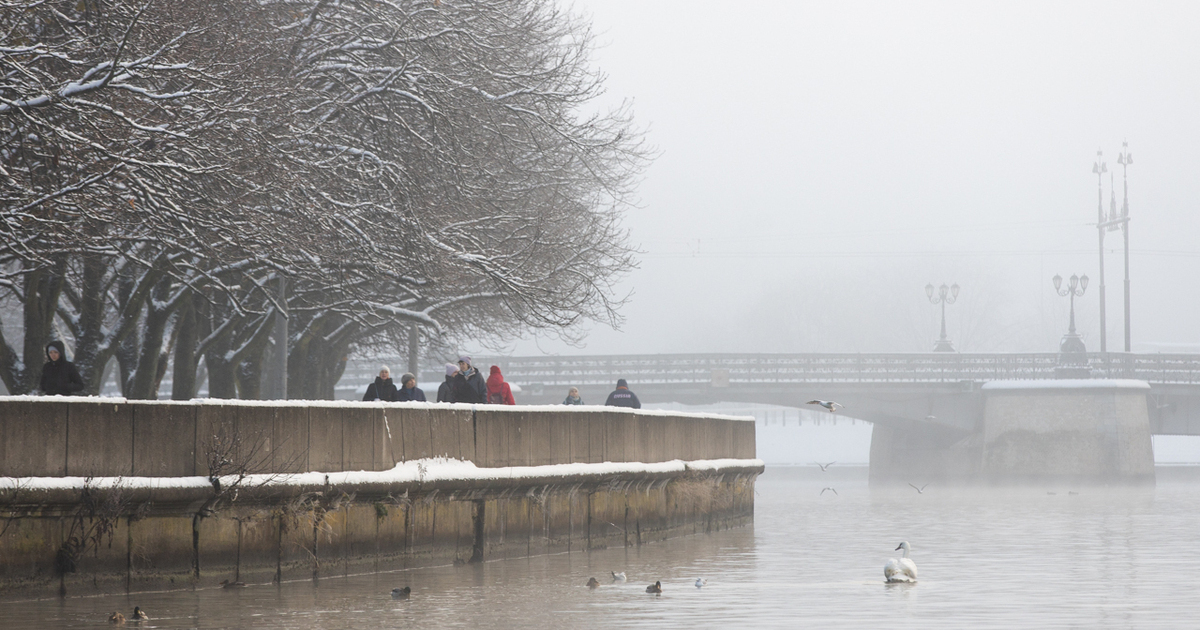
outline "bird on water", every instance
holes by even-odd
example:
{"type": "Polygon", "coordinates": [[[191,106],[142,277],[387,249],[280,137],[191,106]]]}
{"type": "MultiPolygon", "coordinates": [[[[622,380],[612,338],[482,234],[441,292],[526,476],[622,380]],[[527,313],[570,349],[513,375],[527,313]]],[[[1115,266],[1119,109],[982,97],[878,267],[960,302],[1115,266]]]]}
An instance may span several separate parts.
{"type": "Polygon", "coordinates": [[[612,580],[615,582],[625,582],[627,579],[626,573],[622,572],[618,573],[610,571],[612,575],[612,580]]]}
{"type": "Polygon", "coordinates": [[[653,594],[661,594],[662,592],[661,581],[656,581],[655,583],[646,587],[646,592],[653,594]]]}
{"type": "Polygon", "coordinates": [[[707,584],[707,580],[702,578],[698,578],[695,582],[695,587],[697,588],[701,588],[707,584]]]}
{"type": "Polygon", "coordinates": [[[598,588],[600,585],[599,581],[594,577],[590,577],[586,584],[588,588],[593,589],[598,588]]]}
{"type": "Polygon", "coordinates": [[[227,589],[238,588],[246,588],[247,584],[243,582],[239,581],[231,582],[226,579],[220,583],[222,587],[227,589]]]}
{"type": "Polygon", "coordinates": [[[135,606],[134,610],[130,618],[134,621],[147,621],[151,619],[139,606],[135,606]]]}
{"type": "Polygon", "coordinates": [[[831,413],[835,412],[836,408],[844,408],[844,405],[833,401],[815,400],[811,400],[804,404],[818,405],[826,409],[831,413]]]}
{"type": "Polygon", "coordinates": [[[391,597],[394,599],[409,599],[411,592],[411,587],[407,586],[403,588],[393,588],[391,591],[391,597]]]}
{"type": "Polygon", "coordinates": [[[126,620],[123,614],[114,610],[108,618],[108,622],[115,625],[124,624],[126,620]]]}
{"type": "Polygon", "coordinates": [[[917,568],[914,562],[909,558],[910,548],[909,542],[905,541],[900,543],[896,550],[903,550],[903,556],[899,559],[893,558],[888,561],[884,568],[884,573],[886,582],[891,583],[915,583],[917,580],[917,568]]]}

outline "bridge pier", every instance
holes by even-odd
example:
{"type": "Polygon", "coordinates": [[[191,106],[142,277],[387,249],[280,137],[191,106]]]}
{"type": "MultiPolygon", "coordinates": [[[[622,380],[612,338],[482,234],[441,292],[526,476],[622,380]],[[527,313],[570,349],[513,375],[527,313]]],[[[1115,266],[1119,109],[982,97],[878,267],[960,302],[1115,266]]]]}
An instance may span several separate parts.
{"type": "MultiPolygon", "coordinates": [[[[938,424],[875,415],[870,456],[870,482],[875,485],[982,483],[996,485],[1020,484],[1065,485],[1119,484],[1124,485],[1153,484],[1155,479],[1148,397],[1151,387],[1143,380],[1081,379],[1049,381],[992,381],[974,391],[981,399],[975,419],[968,413],[955,417],[957,423],[938,424]]],[[[961,411],[969,412],[972,405],[960,406],[961,411]]]]}
{"type": "Polygon", "coordinates": [[[921,487],[931,482],[938,485],[959,484],[977,479],[980,471],[981,445],[977,435],[948,427],[913,421],[901,422],[873,423],[869,465],[869,481],[872,486],[903,485],[910,483],[921,487]]]}
{"type": "Polygon", "coordinates": [[[1108,379],[1050,381],[999,381],[984,384],[985,406],[983,427],[981,472],[984,480],[995,483],[1139,484],[1153,484],[1155,479],[1150,420],[1147,401],[1150,387],[1145,381],[1108,379]]]}

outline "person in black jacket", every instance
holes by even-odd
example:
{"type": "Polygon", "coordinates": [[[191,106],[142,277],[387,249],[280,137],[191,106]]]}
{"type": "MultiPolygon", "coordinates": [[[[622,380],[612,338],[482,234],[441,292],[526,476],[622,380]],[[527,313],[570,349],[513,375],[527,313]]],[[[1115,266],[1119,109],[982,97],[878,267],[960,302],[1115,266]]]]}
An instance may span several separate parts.
{"type": "Polygon", "coordinates": [[[401,387],[398,391],[395,400],[399,402],[414,401],[427,402],[425,394],[421,389],[417,387],[415,376],[410,373],[405,373],[401,378],[401,387]]]}
{"type": "Polygon", "coordinates": [[[454,378],[453,394],[455,403],[472,403],[481,404],[487,402],[486,382],[477,369],[471,365],[471,356],[460,356],[458,363],[459,372],[454,378]]]}
{"type": "Polygon", "coordinates": [[[619,379],[617,383],[616,390],[611,393],[606,401],[605,405],[638,409],[641,409],[641,404],[635,393],[629,390],[625,379],[619,379]]]}
{"type": "Polygon", "coordinates": [[[55,340],[47,344],[45,351],[48,361],[43,367],[40,383],[40,389],[46,395],[71,395],[84,389],[84,384],[80,375],[73,363],[66,360],[63,342],[55,340]]]}
{"type": "Polygon", "coordinates": [[[396,401],[397,390],[390,376],[390,371],[387,366],[383,366],[378,376],[375,380],[375,382],[369,385],[362,401],[396,401]]]}
{"type": "Polygon", "coordinates": [[[438,402],[446,402],[451,403],[455,402],[453,395],[454,379],[458,372],[457,365],[446,363],[445,381],[439,385],[436,400],[438,402]]]}

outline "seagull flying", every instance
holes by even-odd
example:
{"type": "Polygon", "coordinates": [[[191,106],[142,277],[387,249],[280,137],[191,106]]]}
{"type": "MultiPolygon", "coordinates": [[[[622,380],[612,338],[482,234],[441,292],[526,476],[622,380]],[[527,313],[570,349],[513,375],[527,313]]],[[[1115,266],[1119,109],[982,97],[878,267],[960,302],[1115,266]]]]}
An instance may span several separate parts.
{"type": "Polygon", "coordinates": [[[829,467],[836,463],[837,462],[830,462],[826,464],[822,464],[818,462],[814,462],[814,464],[818,465],[823,472],[827,471],[828,467],[829,467]]]}
{"type": "Polygon", "coordinates": [[[830,413],[835,412],[836,408],[844,408],[844,405],[833,401],[815,400],[811,400],[804,404],[817,405],[826,408],[830,413]]]}
{"type": "Polygon", "coordinates": [[[823,488],[820,494],[823,495],[826,490],[831,491],[836,495],[838,495],[837,490],[832,487],[827,487],[823,488]]]}
{"type": "Polygon", "coordinates": [[[928,483],[920,487],[918,487],[912,483],[908,483],[908,485],[916,490],[919,494],[923,494],[924,489],[929,485],[928,483]]]}

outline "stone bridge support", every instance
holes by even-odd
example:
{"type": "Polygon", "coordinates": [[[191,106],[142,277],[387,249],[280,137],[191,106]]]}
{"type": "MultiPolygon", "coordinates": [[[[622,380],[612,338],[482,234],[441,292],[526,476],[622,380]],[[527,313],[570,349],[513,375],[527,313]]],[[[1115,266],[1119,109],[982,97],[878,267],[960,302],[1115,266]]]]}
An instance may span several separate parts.
{"type": "Polygon", "coordinates": [[[1151,440],[1150,387],[1145,381],[1096,379],[1090,380],[996,381],[977,388],[978,415],[974,430],[965,430],[971,422],[939,423],[876,416],[871,448],[870,477],[872,485],[955,483],[1070,485],[1109,484],[1153,484],[1154,462],[1151,440]]]}

